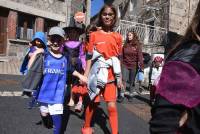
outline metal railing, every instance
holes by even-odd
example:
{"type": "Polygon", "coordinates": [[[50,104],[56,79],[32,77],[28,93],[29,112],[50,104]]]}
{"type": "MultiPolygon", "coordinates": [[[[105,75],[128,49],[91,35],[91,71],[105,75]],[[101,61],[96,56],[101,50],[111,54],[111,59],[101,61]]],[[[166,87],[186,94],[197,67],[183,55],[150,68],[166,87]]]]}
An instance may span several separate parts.
{"type": "MultiPolygon", "coordinates": [[[[120,33],[123,37],[124,41],[126,38],[127,32],[133,30],[135,31],[138,36],[139,39],[143,45],[144,49],[147,48],[158,48],[160,46],[164,45],[163,42],[165,39],[167,33],[167,29],[159,27],[157,27],[140,23],[123,20],[120,20],[119,25],[116,31],[120,33]]],[[[155,51],[157,51],[156,49],[155,51]]]]}

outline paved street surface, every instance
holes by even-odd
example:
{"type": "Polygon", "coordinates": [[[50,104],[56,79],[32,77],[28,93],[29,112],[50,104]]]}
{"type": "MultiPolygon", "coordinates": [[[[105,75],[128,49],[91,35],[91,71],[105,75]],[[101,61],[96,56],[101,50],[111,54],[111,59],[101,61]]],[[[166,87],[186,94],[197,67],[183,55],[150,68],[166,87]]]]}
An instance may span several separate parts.
{"type": "MultiPolygon", "coordinates": [[[[47,129],[42,126],[40,122],[39,109],[35,108],[31,110],[27,109],[27,105],[28,99],[21,98],[21,90],[20,81],[22,80],[22,76],[16,75],[12,75],[0,74],[0,120],[0,134],[51,134],[52,130],[47,129]]],[[[118,104],[119,118],[119,134],[149,134],[148,129],[148,121],[150,117],[150,108],[147,103],[148,103],[148,95],[141,95],[143,96],[138,96],[130,103],[125,100],[122,104],[118,104]]],[[[96,134],[110,134],[108,118],[105,103],[101,103],[96,113],[92,124],[96,134]]],[[[73,108],[66,110],[65,121],[68,121],[66,129],[65,134],[80,134],[80,129],[83,123],[83,118],[82,113],[78,114],[73,111],[73,108]]]]}

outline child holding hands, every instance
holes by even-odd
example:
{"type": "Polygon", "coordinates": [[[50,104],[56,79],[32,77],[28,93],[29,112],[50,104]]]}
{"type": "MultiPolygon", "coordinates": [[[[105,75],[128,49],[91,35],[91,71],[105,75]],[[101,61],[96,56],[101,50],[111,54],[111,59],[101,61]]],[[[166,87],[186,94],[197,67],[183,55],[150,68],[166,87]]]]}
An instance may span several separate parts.
{"type": "MultiPolygon", "coordinates": [[[[63,106],[65,94],[66,86],[67,72],[70,71],[73,75],[77,77],[81,80],[86,82],[86,78],[82,75],[73,69],[72,68],[68,68],[68,62],[66,58],[62,54],[60,51],[60,47],[62,44],[64,40],[64,32],[62,28],[58,27],[52,27],[49,32],[49,37],[51,42],[50,47],[48,52],[44,52],[42,60],[43,60],[42,66],[43,73],[42,78],[39,84],[38,85],[38,89],[39,93],[37,99],[37,100],[40,104],[40,111],[43,123],[47,128],[51,128],[52,127],[51,120],[53,124],[53,130],[54,134],[60,134],[61,130],[62,117],[63,111],[63,106]]],[[[35,58],[32,55],[32,58],[34,58],[32,63],[34,64],[34,60],[37,60],[37,54],[35,58]]],[[[30,66],[32,66],[31,63],[30,66]]]]}

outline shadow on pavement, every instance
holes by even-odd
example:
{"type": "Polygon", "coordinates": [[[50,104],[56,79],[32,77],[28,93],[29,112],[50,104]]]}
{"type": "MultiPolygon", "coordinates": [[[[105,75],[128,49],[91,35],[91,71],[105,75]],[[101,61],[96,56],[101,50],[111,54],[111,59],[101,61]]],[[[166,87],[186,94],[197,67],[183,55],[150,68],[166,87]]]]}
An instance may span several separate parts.
{"type": "Polygon", "coordinates": [[[107,124],[107,120],[109,119],[107,115],[102,108],[98,107],[95,112],[92,120],[92,125],[93,127],[95,123],[96,124],[101,128],[104,133],[105,134],[111,134],[107,124]]]}
{"type": "Polygon", "coordinates": [[[135,97],[135,98],[149,105],[150,105],[150,100],[145,96],[137,95],[133,97],[135,97]]]}
{"type": "MultiPolygon", "coordinates": [[[[80,113],[78,113],[71,109],[70,108],[67,104],[69,100],[68,99],[64,102],[66,102],[64,105],[63,122],[62,127],[61,134],[64,134],[66,130],[68,125],[68,121],[69,121],[71,115],[74,115],[80,119],[83,120],[85,119],[85,113],[86,107],[89,103],[88,99],[90,99],[86,97],[84,101],[84,105],[85,104],[82,112],[80,113]]],[[[98,106],[92,118],[91,125],[92,127],[96,124],[100,127],[104,134],[111,134],[107,124],[108,117],[106,113],[104,112],[103,108],[102,108],[98,106]]],[[[68,96],[67,98],[69,98],[68,96]]]]}

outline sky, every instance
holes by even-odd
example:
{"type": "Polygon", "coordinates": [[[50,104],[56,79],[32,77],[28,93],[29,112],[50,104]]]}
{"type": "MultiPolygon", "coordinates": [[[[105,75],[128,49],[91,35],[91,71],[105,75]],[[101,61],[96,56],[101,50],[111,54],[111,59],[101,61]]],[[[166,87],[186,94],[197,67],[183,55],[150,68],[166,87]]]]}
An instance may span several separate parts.
{"type": "Polygon", "coordinates": [[[91,17],[97,14],[103,6],[104,4],[104,0],[92,0],[91,3],[91,17]]]}

